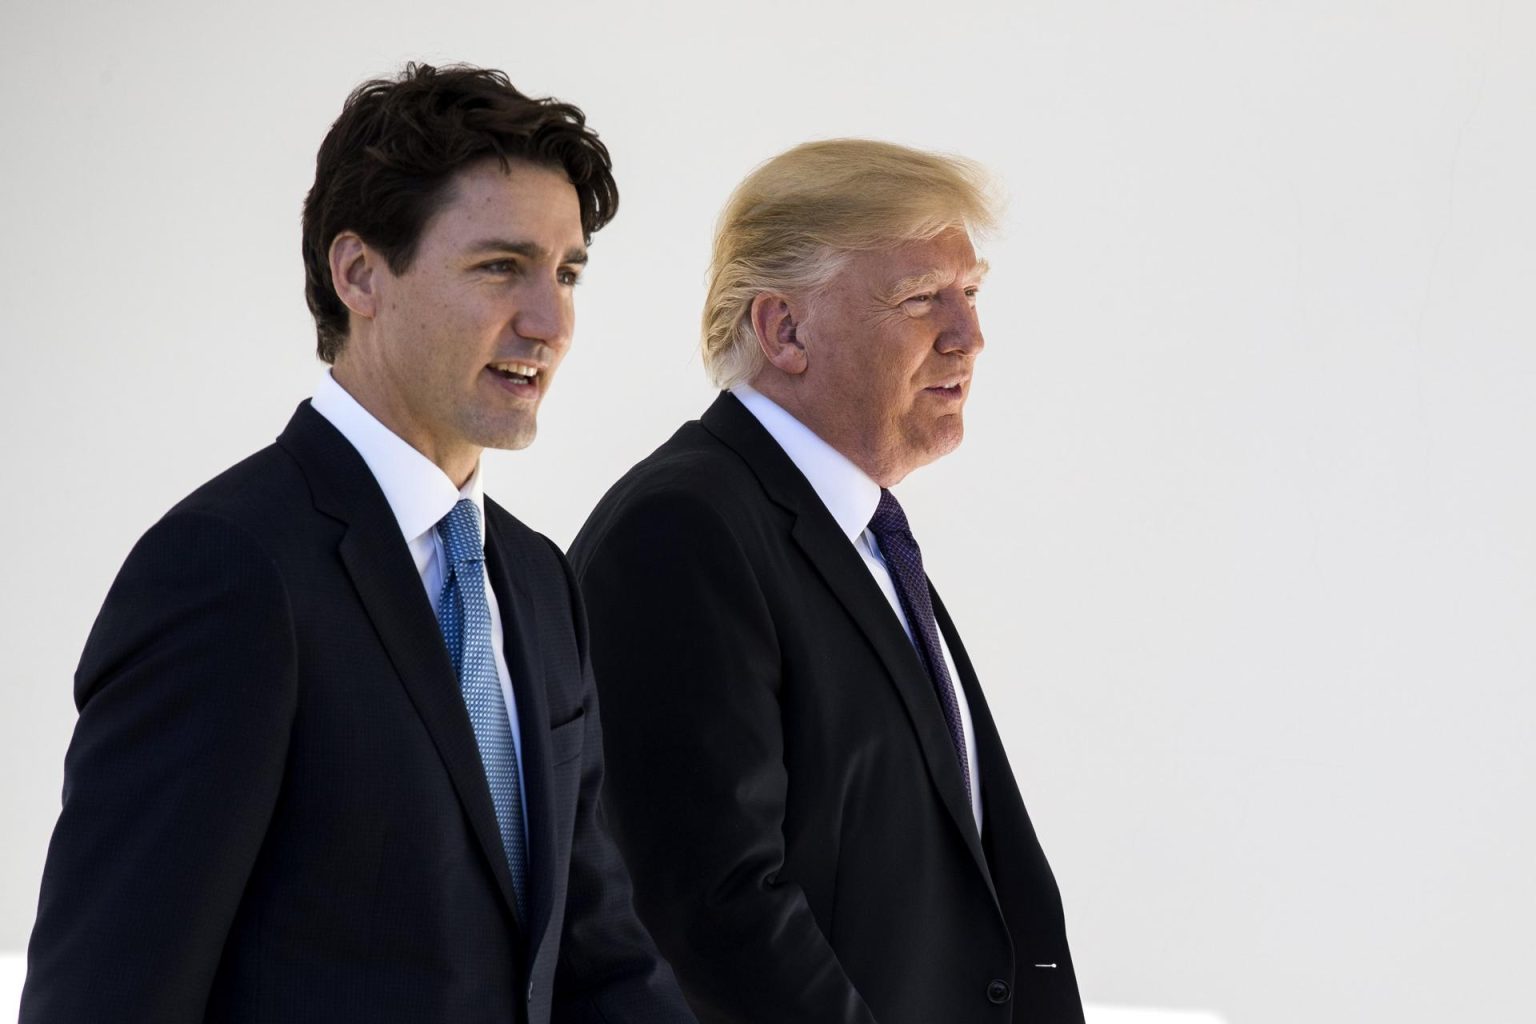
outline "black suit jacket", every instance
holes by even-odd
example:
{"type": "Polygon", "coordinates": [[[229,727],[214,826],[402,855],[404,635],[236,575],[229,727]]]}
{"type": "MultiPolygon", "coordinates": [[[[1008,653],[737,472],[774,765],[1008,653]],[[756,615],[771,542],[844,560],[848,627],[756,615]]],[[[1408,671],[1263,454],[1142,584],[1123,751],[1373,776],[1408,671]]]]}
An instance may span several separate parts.
{"type": "Polygon", "coordinates": [[[277,442],[195,491],[148,532],[129,556],[91,632],[75,679],[79,718],[66,760],[64,802],[45,868],[21,1009],[22,1024],[76,1022],[444,1022],[692,1021],[672,977],[632,912],[627,874],[600,822],[601,736],[580,604],[559,550],[491,502],[486,502],[488,570],[502,613],[521,731],[529,832],[529,920],[518,920],[491,799],[459,687],[433,613],[396,520],[363,459],[333,426],[304,403],[277,442]]]}
{"type": "Polygon", "coordinates": [[[616,484],[598,505],[570,551],[591,615],[593,659],[608,721],[606,806],[635,881],[637,905],[702,1021],[738,1024],[930,1024],[1083,1022],[1056,883],[1040,849],[970,661],[936,593],[933,602],[973,714],[985,828],[978,836],[942,711],[919,656],[860,557],[792,461],[741,403],[727,393],[616,484]]]}

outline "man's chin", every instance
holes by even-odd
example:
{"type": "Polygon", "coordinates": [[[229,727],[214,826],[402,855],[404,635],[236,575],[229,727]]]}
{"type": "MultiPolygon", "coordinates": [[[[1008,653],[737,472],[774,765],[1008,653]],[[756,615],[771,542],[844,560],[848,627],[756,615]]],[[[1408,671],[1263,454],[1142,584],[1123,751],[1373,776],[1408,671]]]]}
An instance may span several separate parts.
{"type": "Polygon", "coordinates": [[[890,464],[880,474],[871,474],[882,487],[894,487],[912,472],[934,462],[958,448],[964,431],[957,426],[954,430],[939,434],[930,433],[923,437],[910,439],[904,448],[898,449],[890,464]]]}
{"type": "Polygon", "coordinates": [[[530,446],[535,440],[537,433],[537,423],[530,418],[523,423],[485,432],[485,440],[478,441],[484,448],[502,450],[521,450],[530,446]]]}
{"type": "Polygon", "coordinates": [[[920,464],[927,464],[937,460],[955,451],[961,444],[964,434],[964,426],[959,412],[941,418],[939,422],[935,423],[921,446],[922,455],[920,464]]]}

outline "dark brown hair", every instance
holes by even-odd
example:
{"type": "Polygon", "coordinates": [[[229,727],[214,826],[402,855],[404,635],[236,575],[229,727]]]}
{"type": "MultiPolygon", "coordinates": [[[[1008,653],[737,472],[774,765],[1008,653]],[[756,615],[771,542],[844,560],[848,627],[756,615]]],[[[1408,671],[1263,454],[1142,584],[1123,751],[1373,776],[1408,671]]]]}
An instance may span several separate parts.
{"type": "Polygon", "coordinates": [[[516,159],[563,169],[577,191],[585,239],[612,220],[619,200],[609,154],[578,108],[549,98],[531,99],[513,87],[504,72],[461,65],[440,67],[410,63],[397,78],[368,80],[353,91],[317,152],[315,181],[304,203],[302,239],[307,302],[316,322],[319,358],[333,363],[348,338],[348,311],[336,293],[329,269],[329,249],[337,234],[350,230],[383,254],[393,273],[408,271],[426,222],[449,200],[449,180],[466,165],[492,155],[506,168],[516,159]]]}

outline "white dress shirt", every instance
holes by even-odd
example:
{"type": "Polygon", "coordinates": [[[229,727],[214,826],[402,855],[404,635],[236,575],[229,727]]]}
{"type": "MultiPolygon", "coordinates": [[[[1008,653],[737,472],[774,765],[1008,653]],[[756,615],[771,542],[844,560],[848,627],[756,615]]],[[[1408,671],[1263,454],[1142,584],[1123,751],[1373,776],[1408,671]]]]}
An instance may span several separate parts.
{"type": "MultiPolygon", "coordinates": [[[[478,510],[482,547],[485,534],[484,495],[478,467],[462,489],[455,486],[449,477],[434,463],[380,422],[337,383],[327,368],[311,400],[313,409],[327,419],[361,455],[385,496],[406,541],[433,612],[437,612],[444,581],[444,548],[436,525],[463,497],[472,500],[478,510]]],[[[486,572],[482,567],[482,583],[490,613],[493,654],[514,744],[525,829],[527,814],[519,719],[504,651],[504,632],[497,599],[486,572]]]]}
{"type": "MultiPolygon", "coordinates": [[[[857,466],[775,402],[743,383],[730,389],[778,443],[807,480],[859,554],[910,639],[913,635],[887,564],[868,526],[879,504],[881,488],[857,466]]],[[[983,825],[974,728],[970,708],[948,645],[940,630],[940,644],[957,699],[966,749],[972,812],[979,833],[983,825]]]]}

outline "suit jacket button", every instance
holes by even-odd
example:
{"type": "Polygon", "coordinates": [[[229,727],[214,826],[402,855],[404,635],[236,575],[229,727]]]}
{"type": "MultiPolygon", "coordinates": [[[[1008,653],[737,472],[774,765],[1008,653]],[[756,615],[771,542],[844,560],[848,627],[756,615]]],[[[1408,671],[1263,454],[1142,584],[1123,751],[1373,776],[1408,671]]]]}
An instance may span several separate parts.
{"type": "Polygon", "coordinates": [[[1010,987],[1004,980],[995,979],[987,986],[987,997],[992,1004],[1002,1004],[1008,1001],[1010,994],[1010,987]]]}

